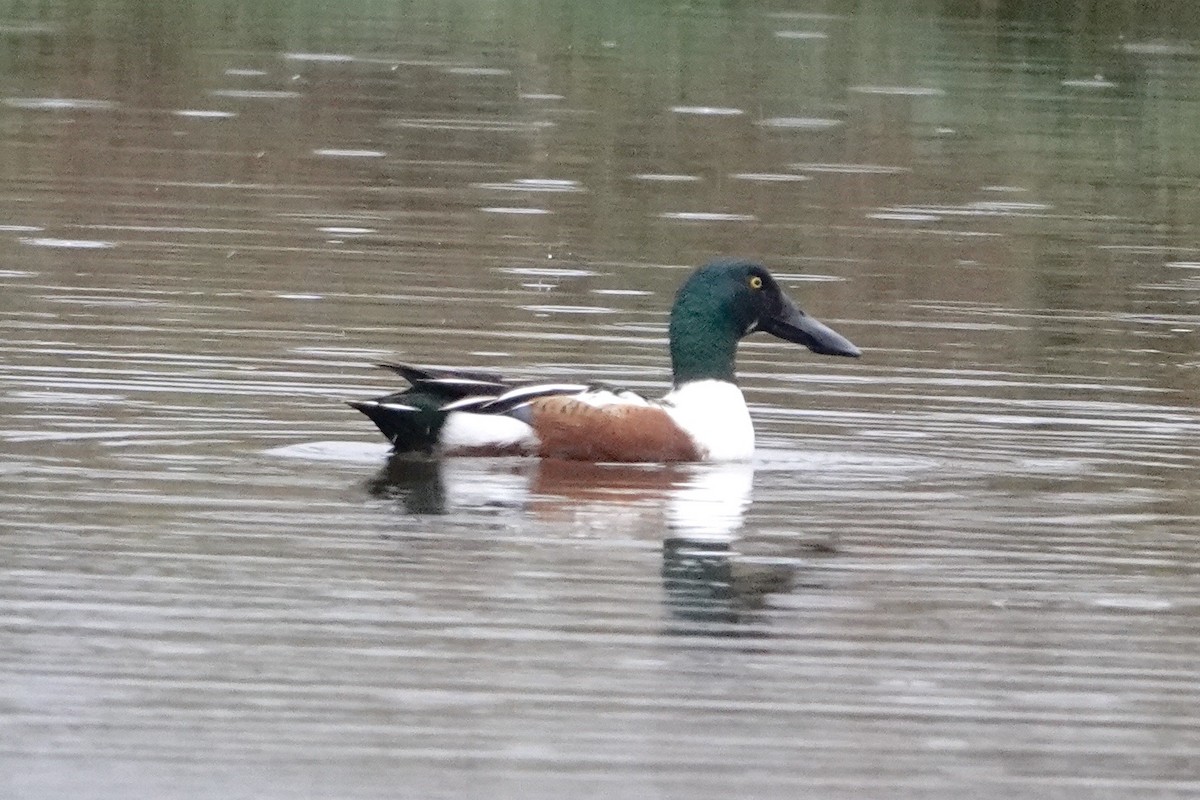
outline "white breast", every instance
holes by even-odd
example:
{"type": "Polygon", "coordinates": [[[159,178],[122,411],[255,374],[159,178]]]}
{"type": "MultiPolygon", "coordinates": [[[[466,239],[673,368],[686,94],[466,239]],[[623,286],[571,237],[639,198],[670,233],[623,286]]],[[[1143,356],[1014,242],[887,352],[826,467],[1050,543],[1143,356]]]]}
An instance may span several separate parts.
{"type": "Polygon", "coordinates": [[[666,395],[661,402],[664,409],[672,418],[697,444],[702,451],[705,460],[716,461],[751,460],[754,450],[754,435],[752,423],[742,393],[737,386],[729,382],[710,379],[690,382],[676,388],[666,395]]]}

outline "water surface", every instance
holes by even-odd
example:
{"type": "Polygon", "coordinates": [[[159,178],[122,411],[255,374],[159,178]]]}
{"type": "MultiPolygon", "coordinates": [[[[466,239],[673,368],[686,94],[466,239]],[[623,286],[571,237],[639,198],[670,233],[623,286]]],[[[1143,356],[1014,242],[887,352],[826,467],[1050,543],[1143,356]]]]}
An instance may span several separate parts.
{"type": "Polygon", "coordinates": [[[171,9],[52,4],[0,11],[0,768],[6,797],[1046,797],[1192,797],[1200,758],[1197,637],[1200,241],[1196,16],[1094,6],[1011,17],[950,4],[679,6],[416,3],[171,9]],[[392,388],[379,359],[496,368],[517,379],[602,379],[655,394],[667,387],[666,309],[686,270],[718,254],[763,259],[804,306],[865,349],[860,362],[820,358],[765,337],[744,343],[738,369],[758,429],[759,455],[747,466],[622,467],[502,460],[392,461],[371,423],[340,402],[392,388]]]}

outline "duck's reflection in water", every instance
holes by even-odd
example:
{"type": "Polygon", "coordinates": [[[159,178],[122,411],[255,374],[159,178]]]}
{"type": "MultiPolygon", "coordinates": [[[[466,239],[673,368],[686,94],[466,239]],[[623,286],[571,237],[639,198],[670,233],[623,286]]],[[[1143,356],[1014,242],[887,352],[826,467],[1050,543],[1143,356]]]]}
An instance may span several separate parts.
{"type": "MultiPolygon", "coordinates": [[[[794,585],[798,568],[794,561],[758,562],[740,558],[732,543],[700,542],[679,538],[664,539],[662,569],[663,584],[669,608],[677,618],[694,622],[737,623],[755,620],[770,594],[789,590],[794,585]]],[[[690,633],[695,629],[681,628],[675,632],[690,633]]]]}
{"type": "Polygon", "coordinates": [[[753,619],[770,594],[791,588],[798,567],[793,559],[752,560],[743,558],[736,548],[751,501],[754,475],[753,464],[628,465],[529,459],[425,459],[394,455],[368,486],[373,495],[397,500],[409,514],[420,515],[466,514],[503,511],[524,515],[541,522],[560,523],[580,529],[623,534],[651,532],[663,540],[661,574],[666,604],[674,618],[687,622],[738,623],[753,619]]]}

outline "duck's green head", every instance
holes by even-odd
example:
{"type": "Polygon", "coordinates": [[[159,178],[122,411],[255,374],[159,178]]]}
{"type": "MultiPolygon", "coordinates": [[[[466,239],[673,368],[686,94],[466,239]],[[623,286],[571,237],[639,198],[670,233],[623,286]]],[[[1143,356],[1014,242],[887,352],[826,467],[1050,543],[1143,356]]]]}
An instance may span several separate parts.
{"type": "Polygon", "coordinates": [[[766,332],[784,340],[801,344],[818,354],[857,357],[862,353],[850,341],[805,313],[785,295],[766,268],[756,263],[741,261],[715,261],[696,270],[678,290],[670,319],[670,346],[675,386],[707,378],[733,382],[737,343],[745,336],[756,331],[766,332]]]}

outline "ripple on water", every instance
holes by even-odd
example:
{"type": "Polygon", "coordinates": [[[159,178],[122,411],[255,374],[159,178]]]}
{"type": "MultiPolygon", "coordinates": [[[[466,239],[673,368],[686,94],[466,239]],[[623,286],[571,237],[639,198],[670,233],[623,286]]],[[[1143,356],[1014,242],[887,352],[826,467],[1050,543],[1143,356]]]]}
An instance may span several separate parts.
{"type": "Polygon", "coordinates": [[[1061,81],[1061,85],[1068,88],[1097,89],[1112,88],[1118,85],[1113,81],[1104,78],[1101,74],[1097,74],[1089,78],[1073,79],[1068,79],[1061,81]]]}
{"type": "Polygon", "coordinates": [[[849,478],[868,480],[898,480],[944,467],[945,462],[936,458],[919,456],[898,456],[893,453],[871,452],[848,450],[843,451],[759,448],[755,454],[753,464],[756,471],[769,472],[783,472],[794,471],[805,474],[806,480],[819,473],[824,481],[849,478]]]}
{"type": "Polygon", "coordinates": [[[565,179],[525,178],[507,182],[479,183],[472,184],[473,188],[500,191],[543,192],[559,193],[585,191],[580,181],[565,179]]]}
{"type": "Polygon", "coordinates": [[[319,148],[312,150],[315,155],[338,158],[381,158],[387,156],[384,151],[369,149],[335,148],[319,148]]]}
{"type": "Polygon", "coordinates": [[[775,275],[776,281],[783,284],[800,283],[841,282],[847,281],[846,277],[842,275],[815,273],[810,272],[802,273],[781,273],[775,275]]]}
{"type": "Polygon", "coordinates": [[[1126,52],[1142,55],[1165,57],[1185,57],[1192,58],[1198,56],[1200,52],[1193,45],[1182,42],[1160,41],[1125,42],[1119,45],[1120,49],[1126,52]]]}
{"type": "Polygon", "coordinates": [[[102,249],[108,249],[116,247],[116,242],[99,240],[71,239],[48,237],[23,237],[19,240],[24,244],[38,247],[93,250],[102,249]]]}
{"type": "Polygon", "coordinates": [[[773,35],[777,38],[796,41],[801,41],[822,40],[827,38],[827,34],[819,31],[795,30],[782,30],[775,31],[773,35]]]}
{"type": "Polygon", "coordinates": [[[298,98],[302,95],[299,91],[285,90],[277,90],[221,89],[211,90],[210,94],[217,97],[224,97],[234,99],[263,100],[290,99],[298,98]]]}
{"type": "Polygon", "coordinates": [[[904,86],[865,85],[849,87],[848,91],[864,94],[928,97],[939,97],[945,95],[945,90],[936,87],[904,86]]]}
{"type": "Polygon", "coordinates": [[[698,182],[702,180],[699,176],[685,174],[665,173],[640,173],[631,176],[634,180],[670,183],[675,183],[698,182]]]}
{"type": "Polygon", "coordinates": [[[49,97],[12,97],[4,99],[5,104],[14,108],[29,110],[54,111],[70,110],[91,111],[103,111],[118,108],[118,102],[96,99],[49,97]]]}
{"type": "Polygon", "coordinates": [[[383,123],[383,127],[457,131],[489,132],[521,134],[555,127],[556,123],[546,120],[512,120],[478,119],[452,117],[450,118],[400,118],[388,120],[383,123]]]}
{"type": "Polygon", "coordinates": [[[525,276],[564,278],[595,276],[601,274],[593,270],[578,268],[524,267],[501,267],[496,270],[502,273],[525,276]]]}
{"type": "Polygon", "coordinates": [[[793,173],[733,173],[729,176],[734,179],[754,182],[767,183],[792,183],[803,182],[811,180],[809,176],[793,173]]]}
{"type": "Polygon", "coordinates": [[[861,163],[823,163],[799,162],[790,164],[787,168],[806,172],[854,174],[870,174],[893,175],[907,173],[913,171],[908,167],[861,163]]]}
{"type": "Polygon", "coordinates": [[[523,305],[520,309],[545,314],[584,314],[591,315],[616,313],[615,309],[608,307],[573,305],[523,305]]]}
{"type": "Polygon", "coordinates": [[[935,222],[942,219],[939,215],[924,213],[892,211],[870,213],[864,216],[869,219],[889,221],[926,222],[935,222]]]}
{"type": "Polygon", "coordinates": [[[694,222],[751,222],[757,219],[755,215],[718,212],[664,212],[657,215],[663,219],[694,222]]]}
{"type": "Polygon", "coordinates": [[[761,120],[758,124],[768,128],[794,130],[826,130],[838,127],[844,124],[842,120],[816,117],[772,117],[761,120]]]}
{"type": "Polygon", "coordinates": [[[1051,208],[1048,204],[1035,202],[975,201],[957,206],[922,205],[889,207],[872,212],[871,217],[883,219],[897,219],[955,217],[1017,217],[1040,216],[1051,208]]]}
{"type": "Polygon", "coordinates": [[[471,66],[452,66],[443,68],[443,72],[454,75],[495,77],[510,75],[512,71],[504,68],[471,66]]]}
{"type": "Polygon", "coordinates": [[[733,107],[711,106],[695,106],[680,105],[676,106],[672,106],[670,110],[674,113],[684,115],[722,117],[740,116],[746,113],[742,109],[733,107]]]}
{"type": "Polygon", "coordinates": [[[284,53],[282,57],[286,60],[293,61],[323,63],[348,63],[356,60],[354,56],[348,54],[338,53],[294,52],[284,53]]]}
{"type": "Polygon", "coordinates": [[[327,462],[329,461],[373,464],[383,462],[391,452],[391,445],[384,443],[370,443],[335,441],[315,441],[283,446],[263,450],[264,455],[280,458],[327,462]]]}
{"type": "Polygon", "coordinates": [[[237,112],[218,110],[192,109],[180,109],[172,112],[175,116],[197,119],[226,119],[233,118],[238,116],[237,112]]]}
{"type": "Polygon", "coordinates": [[[110,404],[127,402],[129,396],[122,394],[107,394],[99,392],[90,392],[86,394],[82,394],[75,392],[63,392],[30,390],[28,391],[16,391],[9,393],[8,397],[17,400],[23,400],[56,407],[69,406],[90,406],[96,404],[110,404]]]}

